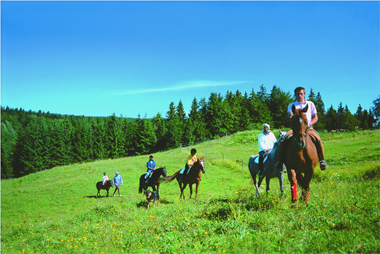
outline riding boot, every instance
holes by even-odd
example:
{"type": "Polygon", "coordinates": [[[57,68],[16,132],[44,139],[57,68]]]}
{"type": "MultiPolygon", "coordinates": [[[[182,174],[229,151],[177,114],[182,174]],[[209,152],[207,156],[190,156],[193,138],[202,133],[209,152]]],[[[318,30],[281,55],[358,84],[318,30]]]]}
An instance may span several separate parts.
{"type": "Polygon", "coordinates": [[[325,160],[324,159],[324,150],[319,137],[317,132],[313,130],[313,133],[316,133],[316,135],[311,135],[314,144],[315,144],[317,151],[319,161],[319,165],[321,170],[325,170],[327,168],[327,164],[325,160]]]}
{"type": "Polygon", "coordinates": [[[257,174],[260,176],[263,174],[264,167],[263,162],[265,154],[265,152],[261,151],[263,152],[259,152],[259,170],[257,174]]]}

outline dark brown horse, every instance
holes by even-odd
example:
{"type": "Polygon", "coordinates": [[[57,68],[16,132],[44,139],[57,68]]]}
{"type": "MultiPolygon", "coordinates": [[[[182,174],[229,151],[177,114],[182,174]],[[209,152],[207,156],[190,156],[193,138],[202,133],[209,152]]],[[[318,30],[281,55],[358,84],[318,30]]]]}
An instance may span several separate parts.
{"type": "Polygon", "coordinates": [[[311,179],[314,173],[314,169],[319,162],[317,151],[310,134],[308,134],[309,129],[308,124],[308,120],[305,114],[308,110],[308,106],[301,110],[297,109],[293,105],[292,109],[293,115],[291,120],[293,135],[290,139],[288,148],[286,153],[287,157],[285,164],[287,169],[288,178],[291,185],[292,203],[297,203],[297,183],[302,189],[302,199],[308,204],[310,185],[311,179]]]}
{"type": "Polygon", "coordinates": [[[269,189],[270,179],[278,176],[281,193],[281,197],[284,197],[284,190],[283,186],[284,178],[284,169],[276,170],[275,167],[276,162],[279,160],[279,148],[281,141],[285,138],[286,132],[281,132],[278,141],[274,145],[272,150],[267,156],[263,163],[264,169],[259,178],[258,183],[256,177],[259,171],[259,164],[258,160],[259,155],[252,155],[249,159],[248,167],[256,190],[256,197],[258,198],[260,197],[259,188],[265,176],[266,178],[266,191],[268,195],[269,189]]]}
{"type": "Polygon", "coordinates": [[[190,192],[190,199],[192,195],[192,185],[196,183],[196,192],[195,199],[197,199],[198,192],[198,188],[201,180],[201,170],[204,174],[206,172],[205,170],[204,161],[204,157],[202,157],[192,166],[187,174],[181,174],[179,173],[181,170],[178,171],[171,176],[164,178],[164,180],[171,181],[175,178],[177,179],[181,191],[180,198],[180,200],[182,196],[184,200],[186,199],[184,194],[183,192],[187,185],[189,184],[190,192]]]}
{"type": "Polygon", "coordinates": [[[142,191],[146,192],[146,191],[148,187],[152,187],[153,191],[156,191],[156,189],[158,194],[160,183],[161,181],[160,176],[166,177],[167,175],[166,167],[160,167],[162,168],[157,168],[157,169],[153,171],[152,176],[149,178],[148,183],[145,183],[146,180],[145,177],[146,174],[141,175],[139,182],[139,193],[142,193],[142,191]]]}
{"type": "Polygon", "coordinates": [[[103,185],[103,182],[101,181],[97,182],[96,186],[98,191],[97,196],[100,196],[100,191],[101,189],[105,189],[107,192],[107,198],[109,194],[109,190],[112,186],[113,188],[114,183],[113,185],[113,180],[110,180],[108,181],[103,185]]]}

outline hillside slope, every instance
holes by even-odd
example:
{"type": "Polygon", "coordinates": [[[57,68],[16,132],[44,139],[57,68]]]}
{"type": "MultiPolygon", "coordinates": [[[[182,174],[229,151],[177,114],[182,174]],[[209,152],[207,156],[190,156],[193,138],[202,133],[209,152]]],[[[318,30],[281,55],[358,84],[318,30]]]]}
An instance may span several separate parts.
{"type": "MultiPolygon", "coordinates": [[[[2,253],[29,252],[60,253],[64,252],[83,253],[109,251],[124,252],[180,252],[189,247],[196,252],[252,252],[256,249],[265,252],[306,252],[310,251],[327,252],[379,252],[379,183],[380,131],[371,131],[337,134],[321,134],[325,141],[326,159],[330,167],[322,173],[317,167],[311,186],[309,206],[301,206],[295,211],[290,208],[289,183],[285,181],[286,195],[284,199],[279,199],[278,180],[272,179],[270,196],[263,195],[262,199],[256,199],[247,166],[249,156],[258,152],[257,131],[246,131],[216,140],[196,145],[198,157],[205,156],[206,173],[202,177],[197,201],[193,200],[179,201],[180,190],[176,181],[162,184],[160,190],[161,202],[157,208],[146,210],[144,197],[138,193],[138,179],[146,171],[145,166],[149,156],[139,156],[58,167],[16,179],[1,181],[1,230],[2,253]],[[106,191],[101,191],[102,198],[96,198],[96,182],[101,180],[104,171],[112,177],[117,170],[125,180],[121,190],[122,197],[111,197],[114,189],[110,190],[110,197],[105,198],[106,191]],[[295,245],[296,238],[302,238],[303,245],[295,245]],[[147,237],[154,240],[152,244],[146,243],[147,237]],[[262,246],[267,240],[274,244],[262,246]],[[356,240],[348,240],[353,233],[356,240]],[[330,236],[340,240],[329,241],[330,236]]],[[[157,167],[166,166],[169,175],[182,168],[192,147],[186,147],[154,154],[157,167]]],[[[187,198],[189,194],[188,187],[185,191],[187,198]]],[[[276,137],[279,132],[274,130],[276,137]]]]}

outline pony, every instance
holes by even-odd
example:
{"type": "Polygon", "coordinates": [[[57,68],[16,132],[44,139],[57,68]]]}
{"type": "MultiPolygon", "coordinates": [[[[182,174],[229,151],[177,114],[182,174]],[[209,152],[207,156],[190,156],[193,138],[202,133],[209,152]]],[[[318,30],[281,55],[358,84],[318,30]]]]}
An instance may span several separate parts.
{"type": "Polygon", "coordinates": [[[195,198],[197,201],[198,189],[201,179],[201,172],[206,174],[204,162],[204,157],[202,157],[192,166],[187,174],[179,174],[180,170],[176,172],[171,176],[164,178],[165,181],[169,181],[170,182],[175,179],[177,179],[181,191],[180,198],[181,200],[181,196],[184,200],[186,200],[185,196],[183,192],[187,185],[189,184],[190,192],[190,197],[189,197],[191,200],[192,192],[192,185],[196,183],[196,193],[195,198]]]}
{"type": "Polygon", "coordinates": [[[254,155],[250,156],[248,166],[254,185],[256,189],[256,197],[259,198],[260,196],[259,192],[259,188],[264,178],[266,177],[266,189],[267,195],[270,189],[269,184],[271,178],[278,177],[281,193],[281,197],[284,197],[284,189],[283,185],[284,179],[284,170],[276,170],[275,167],[276,162],[279,160],[279,148],[281,141],[286,137],[286,132],[280,131],[280,135],[277,142],[276,141],[272,149],[272,150],[264,159],[263,166],[264,164],[264,169],[259,176],[258,184],[256,180],[256,176],[259,171],[259,155],[254,155]]]}
{"type": "Polygon", "coordinates": [[[148,187],[152,187],[153,191],[156,191],[156,189],[158,194],[160,184],[161,182],[160,176],[166,177],[167,175],[166,167],[162,167],[155,170],[154,170],[151,176],[148,181],[148,183],[145,183],[146,179],[145,178],[146,173],[142,175],[141,176],[139,182],[139,191],[137,191],[141,194],[144,189],[144,193],[147,191],[148,187]]]}
{"type": "Polygon", "coordinates": [[[114,186],[113,180],[111,180],[107,181],[103,186],[103,181],[100,181],[96,183],[96,187],[98,191],[97,196],[100,196],[100,191],[101,189],[105,189],[107,192],[107,198],[109,195],[109,189],[114,186]]]}
{"type": "Polygon", "coordinates": [[[287,169],[288,178],[291,186],[292,204],[296,206],[297,200],[297,184],[302,188],[302,199],[307,205],[309,200],[310,182],[314,173],[314,169],[318,164],[319,161],[316,147],[313,143],[312,138],[308,132],[310,128],[308,126],[308,119],[304,113],[308,111],[308,105],[303,109],[296,109],[293,104],[292,109],[291,127],[292,125],[293,136],[290,137],[288,147],[286,151],[286,156],[285,165],[287,169]]]}

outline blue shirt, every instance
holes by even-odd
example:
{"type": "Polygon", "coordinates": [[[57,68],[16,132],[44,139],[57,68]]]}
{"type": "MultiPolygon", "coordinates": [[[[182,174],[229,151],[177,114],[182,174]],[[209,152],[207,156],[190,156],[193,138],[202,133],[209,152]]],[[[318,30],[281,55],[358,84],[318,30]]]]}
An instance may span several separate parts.
{"type": "Polygon", "coordinates": [[[153,171],[153,168],[157,166],[156,165],[154,161],[149,160],[146,165],[147,166],[147,170],[148,172],[153,171]]]}
{"type": "Polygon", "coordinates": [[[121,184],[122,186],[123,182],[121,175],[118,175],[114,177],[114,184],[117,185],[117,186],[121,184]]]}

